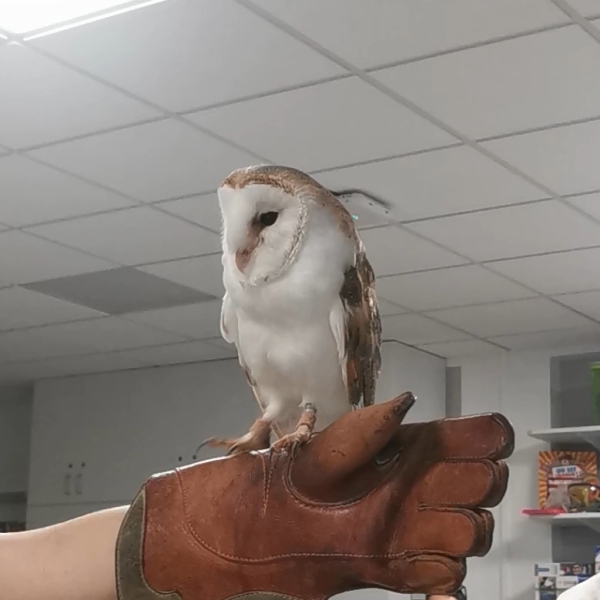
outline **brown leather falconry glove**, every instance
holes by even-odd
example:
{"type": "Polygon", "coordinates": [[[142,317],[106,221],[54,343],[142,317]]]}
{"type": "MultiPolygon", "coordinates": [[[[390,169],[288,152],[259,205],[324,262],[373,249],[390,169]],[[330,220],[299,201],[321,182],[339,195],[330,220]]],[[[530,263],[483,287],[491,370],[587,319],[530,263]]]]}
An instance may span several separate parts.
{"type": "Polygon", "coordinates": [[[496,506],[505,494],[508,476],[507,466],[500,461],[513,453],[513,430],[503,416],[492,414],[401,426],[402,420],[415,399],[408,393],[395,400],[350,413],[313,438],[294,455],[260,452],[212,460],[152,477],[141,490],[123,523],[117,546],[117,577],[119,600],[228,600],[232,598],[291,598],[319,600],[353,589],[372,587],[399,592],[450,593],[458,589],[465,575],[465,557],[486,555],[492,542],[493,517],[481,507],[496,506]]]}

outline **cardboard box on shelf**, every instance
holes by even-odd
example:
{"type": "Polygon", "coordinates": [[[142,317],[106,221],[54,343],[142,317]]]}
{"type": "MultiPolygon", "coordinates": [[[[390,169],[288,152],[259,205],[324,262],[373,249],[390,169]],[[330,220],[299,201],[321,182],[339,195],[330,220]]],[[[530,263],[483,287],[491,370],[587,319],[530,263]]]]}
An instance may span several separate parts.
{"type": "Polygon", "coordinates": [[[540,508],[559,508],[568,510],[571,504],[569,489],[569,484],[598,484],[598,470],[596,453],[589,451],[567,451],[545,450],[538,453],[538,484],[539,504],[540,508]]]}

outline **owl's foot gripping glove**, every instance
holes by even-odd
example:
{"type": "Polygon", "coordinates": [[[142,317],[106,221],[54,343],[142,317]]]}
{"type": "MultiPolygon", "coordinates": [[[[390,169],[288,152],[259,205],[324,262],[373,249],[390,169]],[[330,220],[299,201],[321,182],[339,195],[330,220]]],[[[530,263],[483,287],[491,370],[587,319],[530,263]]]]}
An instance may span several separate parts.
{"type": "Polygon", "coordinates": [[[411,393],[394,400],[350,413],[313,438],[296,453],[248,453],[205,462],[152,477],[141,490],[124,521],[117,544],[117,576],[119,600],[177,600],[282,599],[323,600],[335,594],[354,589],[372,587],[399,592],[450,593],[458,589],[465,575],[465,558],[486,555],[492,542],[493,516],[484,508],[498,505],[507,490],[508,470],[502,461],[513,452],[513,429],[503,416],[492,414],[407,425],[400,424],[415,400],[411,393]]]}

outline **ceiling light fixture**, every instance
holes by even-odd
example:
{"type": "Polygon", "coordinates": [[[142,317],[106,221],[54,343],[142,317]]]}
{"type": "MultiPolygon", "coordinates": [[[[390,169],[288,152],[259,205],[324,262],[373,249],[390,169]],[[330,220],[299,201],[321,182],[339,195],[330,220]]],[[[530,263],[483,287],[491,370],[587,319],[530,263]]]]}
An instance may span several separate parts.
{"type": "Polygon", "coordinates": [[[0,0],[0,28],[15,35],[22,36],[26,39],[32,39],[60,31],[161,2],[165,0],[33,0],[0,0]]]}

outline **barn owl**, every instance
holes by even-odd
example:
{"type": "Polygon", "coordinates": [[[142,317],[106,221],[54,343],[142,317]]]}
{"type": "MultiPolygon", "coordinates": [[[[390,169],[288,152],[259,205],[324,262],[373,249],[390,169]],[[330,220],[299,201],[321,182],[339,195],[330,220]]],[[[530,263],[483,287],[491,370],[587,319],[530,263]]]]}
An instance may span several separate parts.
{"type": "Polygon", "coordinates": [[[307,441],[313,433],[323,429],[349,410],[374,403],[375,386],[381,365],[381,324],[374,284],[375,277],[352,217],[334,195],[306,174],[291,168],[276,166],[258,166],[236,170],[227,177],[217,191],[222,217],[223,281],[226,292],[222,300],[221,331],[223,338],[236,346],[241,366],[263,413],[242,438],[229,440],[211,439],[209,444],[228,448],[230,453],[269,448],[271,431],[279,438],[272,446],[273,450],[288,450],[307,441]]]}

